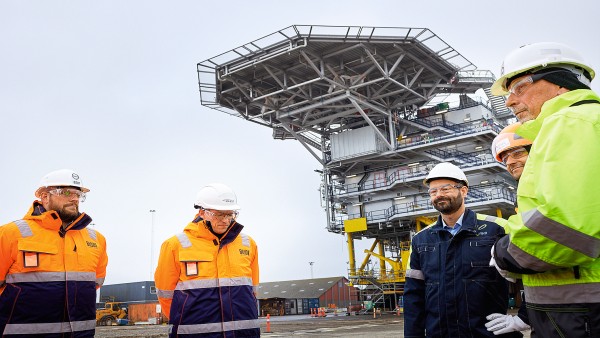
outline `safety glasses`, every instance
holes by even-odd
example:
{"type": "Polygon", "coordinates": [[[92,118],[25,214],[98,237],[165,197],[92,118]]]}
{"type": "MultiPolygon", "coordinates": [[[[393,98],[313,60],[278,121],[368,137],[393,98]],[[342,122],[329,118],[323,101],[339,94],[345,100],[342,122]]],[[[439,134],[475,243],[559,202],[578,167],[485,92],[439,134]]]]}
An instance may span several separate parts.
{"type": "Polygon", "coordinates": [[[457,184],[458,185],[446,184],[436,188],[432,188],[428,190],[428,194],[432,197],[436,196],[439,192],[443,195],[450,193],[453,189],[459,189],[463,187],[463,185],[457,184]]]}
{"type": "Polygon", "coordinates": [[[83,192],[77,189],[67,188],[57,188],[55,189],[49,190],[48,193],[49,193],[56,196],[61,196],[67,198],[73,198],[73,196],[77,196],[80,202],[84,202],[86,198],[86,194],[83,192]]]}
{"type": "Polygon", "coordinates": [[[506,165],[507,162],[509,158],[518,159],[528,155],[528,150],[523,147],[520,147],[513,150],[503,153],[500,157],[502,163],[506,165]]]}
{"type": "Polygon", "coordinates": [[[204,208],[205,213],[209,216],[213,218],[228,220],[235,220],[240,212],[235,211],[229,212],[218,212],[213,210],[205,209],[204,208]]]}

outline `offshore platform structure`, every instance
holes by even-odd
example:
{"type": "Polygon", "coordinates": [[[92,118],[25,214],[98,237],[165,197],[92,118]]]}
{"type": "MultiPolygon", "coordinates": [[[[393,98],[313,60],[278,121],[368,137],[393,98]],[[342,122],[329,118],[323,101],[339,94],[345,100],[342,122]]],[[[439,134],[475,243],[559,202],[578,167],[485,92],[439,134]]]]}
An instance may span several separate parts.
{"type": "Polygon", "coordinates": [[[394,308],[402,294],[411,236],[425,226],[433,222],[437,213],[431,204],[423,180],[430,169],[440,161],[452,162],[464,170],[470,182],[467,206],[476,211],[493,215],[513,214],[515,182],[491,155],[490,146],[493,139],[512,116],[504,104],[504,98],[491,96],[489,89],[495,78],[490,71],[480,70],[431,31],[424,28],[388,28],[348,26],[305,26],[293,25],[199,63],[197,68],[202,105],[272,128],[274,139],[295,139],[320,163],[322,204],[327,213],[327,231],[346,235],[349,251],[349,279],[355,284],[361,285],[378,307],[394,308]],[[356,259],[354,240],[371,238],[374,242],[361,261],[356,259]],[[473,94],[480,89],[486,94],[478,98],[473,94]],[[375,257],[375,267],[368,266],[375,257]]]}

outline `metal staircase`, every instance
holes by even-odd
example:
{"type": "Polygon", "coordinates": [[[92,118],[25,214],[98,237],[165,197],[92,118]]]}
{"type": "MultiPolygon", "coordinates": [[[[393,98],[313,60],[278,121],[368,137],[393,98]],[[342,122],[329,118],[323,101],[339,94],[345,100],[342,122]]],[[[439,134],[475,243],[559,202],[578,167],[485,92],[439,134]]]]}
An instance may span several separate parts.
{"type": "MultiPolygon", "coordinates": [[[[357,284],[366,285],[366,288],[362,289],[361,294],[362,294],[361,298],[370,300],[373,304],[373,308],[383,308],[385,305],[385,295],[384,286],[378,282],[377,278],[373,275],[369,276],[361,276],[357,284]]],[[[364,314],[371,310],[365,307],[358,313],[364,314]]]]}
{"type": "Polygon", "coordinates": [[[295,133],[293,134],[286,130],[282,127],[274,127],[272,135],[273,139],[278,139],[282,140],[291,139],[296,139],[309,145],[316,149],[321,149],[321,145],[317,141],[310,138],[304,135],[305,134],[295,133]]]}
{"type": "Polygon", "coordinates": [[[489,100],[493,112],[496,117],[501,119],[504,118],[511,117],[512,113],[506,106],[506,99],[502,96],[498,96],[491,94],[491,87],[487,87],[489,88],[484,88],[484,91],[489,100]]]}

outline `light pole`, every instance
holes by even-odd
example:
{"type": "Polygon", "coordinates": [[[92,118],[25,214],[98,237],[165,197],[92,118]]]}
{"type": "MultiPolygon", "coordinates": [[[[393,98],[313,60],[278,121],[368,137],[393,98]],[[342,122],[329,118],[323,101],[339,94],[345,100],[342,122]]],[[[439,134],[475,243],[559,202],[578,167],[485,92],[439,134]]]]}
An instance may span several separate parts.
{"type": "Polygon", "coordinates": [[[151,213],[151,244],[150,248],[151,252],[150,259],[150,280],[153,280],[153,275],[154,249],[154,222],[155,218],[154,218],[156,210],[152,209],[148,211],[151,213]]]}
{"type": "Polygon", "coordinates": [[[309,264],[310,265],[311,279],[313,279],[313,265],[315,262],[310,261],[309,264]]]}

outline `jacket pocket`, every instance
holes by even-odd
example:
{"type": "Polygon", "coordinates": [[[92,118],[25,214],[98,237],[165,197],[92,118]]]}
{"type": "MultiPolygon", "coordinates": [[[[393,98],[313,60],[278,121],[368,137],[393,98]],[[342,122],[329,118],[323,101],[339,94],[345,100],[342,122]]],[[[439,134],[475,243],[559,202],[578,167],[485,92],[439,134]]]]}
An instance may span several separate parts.
{"type": "Polygon", "coordinates": [[[194,276],[205,277],[215,277],[217,272],[213,254],[209,252],[189,251],[179,251],[179,259],[181,266],[181,271],[185,276],[193,278],[194,276]]]}
{"type": "Polygon", "coordinates": [[[80,231],[73,231],[71,235],[67,234],[67,238],[65,252],[66,260],[71,264],[76,264],[80,271],[96,272],[99,264],[101,255],[103,254],[104,250],[99,241],[86,236],[87,228],[80,231]]]}
{"type": "Polygon", "coordinates": [[[426,283],[425,294],[425,306],[427,310],[427,316],[425,316],[425,327],[429,337],[441,337],[440,324],[439,319],[441,315],[441,307],[447,306],[440,300],[440,286],[439,281],[435,280],[436,281],[430,281],[426,283]]]}
{"type": "Polygon", "coordinates": [[[426,244],[416,245],[416,250],[419,257],[420,265],[421,270],[427,275],[432,276],[437,276],[440,272],[440,260],[439,256],[440,254],[436,248],[436,245],[426,244]]]}
{"type": "MultiPolygon", "coordinates": [[[[41,242],[39,238],[34,239],[32,238],[23,238],[18,240],[18,249],[19,253],[17,259],[17,266],[25,271],[42,270],[53,270],[59,265],[58,248],[58,244],[56,241],[46,242],[41,242]]],[[[60,265],[62,269],[62,264],[60,264],[60,265]]]]}
{"type": "Polygon", "coordinates": [[[435,246],[431,245],[418,245],[417,247],[417,251],[419,254],[422,253],[427,252],[431,252],[435,251],[435,246]]]}
{"type": "Polygon", "coordinates": [[[543,337],[550,336],[572,337],[568,334],[579,333],[578,337],[598,337],[597,327],[600,317],[598,313],[598,307],[594,304],[556,304],[548,305],[534,304],[526,303],[529,310],[529,319],[541,324],[535,327],[536,333],[543,337]]]}
{"type": "Polygon", "coordinates": [[[491,259],[491,249],[495,241],[493,238],[479,238],[475,237],[467,239],[468,245],[463,246],[463,263],[464,273],[463,278],[470,280],[488,281],[492,281],[496,279],[496,268],[490,267],[489,263],[491,259]]]}

